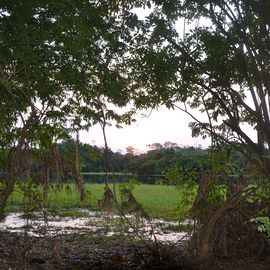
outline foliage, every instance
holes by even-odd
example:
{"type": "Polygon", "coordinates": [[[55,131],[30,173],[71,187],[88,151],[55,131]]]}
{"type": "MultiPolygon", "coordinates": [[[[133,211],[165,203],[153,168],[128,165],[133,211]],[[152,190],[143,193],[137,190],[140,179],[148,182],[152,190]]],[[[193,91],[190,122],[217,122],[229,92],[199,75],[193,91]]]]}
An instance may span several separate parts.
{"type": "MultiPolygon", "coordinates": [[[[168,167],[175,163],[180,164],[183,168],[192,172],[193,169],[198,170],[199,165],[197,161],[203,161],[207,156],[207,150],[199,148],[189,147],[175,147],[171,148],[166,148],[151,150],[146,153],[137,154],[137,155],[124,154],[110,150],[108,151],[110,159],[108,168],[110,172],[117,174],[123,172],[133,174],[141,182],[155,183],[162,179],[164,170],[168,167]]],[[[80,143],[80,152],[82,167],[82,173],[86,175],[86,173],[101,173],[105,171],[105,166],[104,149],[99,147],[80,143]]],[[[73,154],[71,142],[67,141],[58,145],[58,149],[65,159],[67,163],[68,167],[70,167],[73,154]]]]}
{"type": "Polygon", "coordinates": [[[45,206],[45,202],[42,200],[42,196],[41,191],[39,187],[40,186],[36,184],[31,180],[30,180],[26,183],[20,183],[19,181],[18,185],[17,183],[19,191],[22,193],[22,199],[23,209],[24,213],[29,214],[34,212],[32,211],[37,211],[41,209],[41,208],[45,206]]]}
{"type": "Polygon", "coordinates": [[[174,164],[173,166],[169,167],[167,167],[164,171],[164,176],[166,181],[167,179],[167,183],[170,184],[180,186],[185,184],[188,185],[195,185],[200,177],[201,179],[202,169],[201,167],[190,169],[186,168],[184,169],[178,164],[174,164]]]}
{"type": "MultiPolygon", "coordinates": [[[[124,104],[123,85],[123,76],[114,68],[119,67],[118,53],[123,53],[125,48],[124,37],[122,37],[122,44],[119,40],[119,36],[126,30],[117,18],[116,14],[120,15],[122,5],[113,4],[109,1],[104,1],[97,6],[94,2],[82,1],[71,4],[48,1],[2,1],[0,5],[2,34],[1,53],[2,64],[1,80],[2,96],[3,108],[13,110],[15,118],[21,113],[27,112],[29,106],[35,105],[38,100],[43,106],[40,110],[40,115],[45,114],[46,124],[50,118],[53,122],[65,118],[73,110],[75,118],[78,111],[78,99],[83,97],[90,101],[93,108],[99,97],[103,95],[113,101],[124,104]],[[97,87],[98,76],[106,77],[101,86],[97,87]],[[115,61],[113,66],[111,61],[115,61]],[[122,83],[117,83],[118,79],[122,83]]],[[[85,109],[92,110],[81,104],[81,115],[85,109]]],[[[127,19],[131,14],[127,13],[123,20],[127,19]]],[[[5,118],[13,119],[7,113],[5,118]]]]}
{"type": "MultiPolygon", "coordinates": [[[[127,42],[131,40],[136,21],[136,16],[128,10],[135,5],[139,5],[141,1],[126,1],[120,4],[113,1],[89,1],[63,2],[49,0],[27,1],[7,1],[3,0],[0,5],[1,40],[0,45],[1,66],[0,75],[0,98],[1,110],[0,114],[4,128],[0,132],[1,151],[9,150],[11,157],[16,153],[17,157],[11,158],[9,163],[14,163],[14,159],[21,161],[18,157],[22,157],[23,149],[33,147],[47,149],[51,149],[58,140],[69,138],[68,133],[85,129],[96,123],[109,124],[113,119],[117,124],[131,122],[133,110],[126,113],[118,113],[115,108],[124,106],[130,103],[131,91],[129,78],[126,73],[128,69],[124,63],[128,51],[127,42]]],[[[20,176],[14,164],[5,164],[3,169],[8,175],[8,185],[0,202],[0,215],[4,211],[5,205],[15,183],[20,176]]]]}
{"type": "Polygon", "coordinates": [[[121,192],[121,190],[126,189],[126,188],[130,190],[132,193],[136,187],[136,186],[140,185],[140,182],[139,182],[134,179],[129,180],[128,182],[119,184],[118,189],[119,187],[120,194],[121,192]]]}
{"type": "Polygon", "coordinates": [[[170,148],[162,148],[151,150],[146,153],[141,153],[143,154],[133,156],[125,155],[123,160],[124,168],[128,171],[134,172],[137,176],[140,181],[145,182],[153,183],[162,180],[163,173],[166,168],[170,167],[174,164],[179,164],[184,168],[191,171],[194,169],[196,170],[197,166],[198,166],[197,161],[206,157],[206,152],[208,151],[199,148],[187,147],[174,147],[170,148]]]}
{"type": "MultiPolygon", "coordinates": [[[[172,148],[164,148],[147,151],[148,152],[135,155],[125,154],[109,150],[109,154],[110,160],[108,169],[110,181],[128,181],[130,177],[134,177],[141,182],[146,183],[160,183],[173,185],[177,185],[181,182],[188,183],[191,178],[197,185],[204,169],[217,167],[226,164],[226,169],[219,169],[220,178],[218,183],[223,183],[227,178],[221,176],[227,174],[235,175],[239,173],[240,169],[243,165],[243,158],[239,153],[231,151],[229,156],[227,156],[227,150],[204,149],[191,147],[182,147],[176,146],[172,148]],[[181,176],[181,180],[176,178],[181,176]],[[212,161],[207,161],[212,158],[212,161]],[[218,154],[219,156],[213,157],[218,154]]],[[[71,181],[74,177],[74,141],[70,139],[58,144],[54,144],[51,149],[35,148],[30,149],[30,175],[36,183],[40,183],[43,167],[42,163],[46,157],[50,171],[50,182],[71,181]],[[59,178],[57,181],[56,170],[58,170],[59,178]],[[55,165],[58,161],[58,167],[55,165]]],[[[102,182],[105,169],[104,149],[86,144],[80,143],[79,147],[81,160],[81,168],[84,181],[97,182],[102,182]]]]}
{"type": "Polygon", "coordinates": [[[268,217],[258,217],[251,219],[251,222],[262,224],[256,229],[260,232],[267,234],[268,237],[270,237],[270,218],[268,217]]]}
{"type": "Polygon", "coordinates": [[[141,82],[140,86],[144,89],[136,101],[138,107],[157,107],[163,104],[170,108],[177,108],[191,116],[194,121],[190,124],[194,136],[211,136],[213,143],[221,145],[228,144],[242,152],[250,160],[259,167],[264,174],[269,176],[270,161],[269,156],[270,140],[269,135],[270,121],[269,108],[269,56],[269,32],[270,26],[268,16],[270,9],[269,1],[265,0],[260,1],[190,0],[182,1],[152,1],[150,14],[145,19],[143,24],[145,29],[138,38],[137,45],[132,52],[134,56],[133,61],[133,79],[141,82]],[[201,112],[204,118],[192,114],[191,108],[195,108],[201,112]],[[178,29],[182,22],[183,28],[178,29]],[[250,129],[255,133],[251,135],[250,129]]]}

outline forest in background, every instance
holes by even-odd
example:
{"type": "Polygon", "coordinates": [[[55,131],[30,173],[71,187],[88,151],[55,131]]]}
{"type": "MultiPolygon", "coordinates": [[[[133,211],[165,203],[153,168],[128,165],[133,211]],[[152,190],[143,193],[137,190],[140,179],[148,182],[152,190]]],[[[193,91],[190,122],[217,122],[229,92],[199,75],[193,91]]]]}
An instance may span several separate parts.
{"type": "MultiPolygon", "coordinates": [[[[238,265],[231,269],[258,269],[249,265],[249,259],[263,264],[260,269],[269,269],[270,231],[270,135],[270,4],[269,0],[129,0],[125,1],[105,0],[56,1],[52,0],[1,0],[0,5],[0,117],[1,121],[0,138],[1,159],[0,166],[6,181],[1,181],[0,196],[0,216],[4,217],[6,208],[18,183],[27,183],[21,187],[30,194],[31,199],[43,200],[46,205],[52,181],[58,185],[72,173],[81,202],[86,199],[82,170],[83,166],[80,150],[81,146],[79,135],[81,130],[90,130],[95,123],[101,125],[104,142],[104,155],[105,187],[101,206],[110,206],[116,201],[115,193],[109,184],[109,174],[112,168],[112,155],[106,138],[106,128],[111,125],[121,126],[136,121],[139,112],[146,109],[153,110],[163,106],[183,112],[193,118],[189,125],[193,136],[211,137],[211,146],[205,168],[202,173],[195,168],[190,169],[175,165],[164,170],[169,183],[186,184],[187,192],[193,193],[196,187],[196,196],[188,215],[194,222],[191,239],[180,255],[172,256],[172,247],[163,255],[157,244],[151,258],[154,265],[175,266],[181,264],[183,269],[221,269],[230,269],[239,258],[245,260],[245,267],[238,265]],[[233,159],[236,152],[241,152],[245,159],[238,168],[233,159]],[[32,189],[32,178],[42,183],[43,194],[32,189]],[[74,136],[73,142],[61,152],[59,142],[74,136]],[[228,182],[220,191],[220,175],[228,182]],[[147,11],[145,17],[138,16],[137,9],[147,11]],[[236,172],[237,181],[231,183],[230,178],[236,172]],[[224,266],[223,257],[230,263],[230,267],[224,266]],[[200,115],[194,115],[192,109],[199,111],[200,115]],[[33,178],[31,169],[37,173],[33,178]]],[[[137,156],[130,153],[126,156],[133,162],[134,171],[157,173],[163,163],[158,157],[162,148],[137,156]]],[[[128,186],[121,189],[127,201],[118,210],[128,206],[143,218],[145,213],[132,194],[132,190],[128,186]]],[[[27,257],[18,245],[18,259],[27,257]]],[[[8,253],[9,260],[14,258],[14,251],[8,253]]]]}
{"type": "MultiPolygon", "coordinates": [[[[179,169],[178,174],[184,173],[188,178],[188,173],[194,171],[199,172],[195,180],[198,184],[203,172],[210,167],[209,156],[211,152],[211,147],[204,149],[200,147],[186,146],[180,146],[175,143],[167,142],[163,144],[157,143],[150,144],[148,152],[139,153],[135,153],[134,148],[129,145],[125,154],[108,149],[108,167],[109,177],[111,182],[126,182],[132,180],[138,181],[143,183],[156,184],[160,183],[169,184],[178,184],[170,182],[165,176],[173,169],[179,169]]],[[[67,182],[74,181],[76,169],[76,159],[75,148],[76,142],[71,138],[61,143],[55,144],[53,148],[49,149],[44,153],[44,151],[36,148],[25,150],[25,160],[22,179],[26,182],[31,178],[38,184],[43,184],[42,180],[47,174],[49,183],[67,182]]],[[[104,177],[106,170],[106,163],[105,148],[85,143],[79,143],[80,170],[84,181],[89,182],[104,183],[104,177]]],[[[244,158],[241,153],[227,148],[227,153],[234,168],[230,173],[231,175],[238,174],[244,162],[244,158]]],[[[5,176],[4,170],[1,177],[5,176]]],[[[223,183],[221,178],[220,183],[223,183]]]]}

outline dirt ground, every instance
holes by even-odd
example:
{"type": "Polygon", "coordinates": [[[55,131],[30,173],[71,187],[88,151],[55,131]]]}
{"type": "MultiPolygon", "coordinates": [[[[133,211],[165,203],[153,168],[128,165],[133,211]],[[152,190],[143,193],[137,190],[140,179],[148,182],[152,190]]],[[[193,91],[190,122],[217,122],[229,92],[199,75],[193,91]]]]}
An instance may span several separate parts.
{"type": "Polygon", "coordinates": [[[101,237],[97,237],[86,235],[74,234],[64,235],[56,237],[32,237],[21,235],[14,233],[0,233],[0,270],[42,269],[46,270],[55,269],[72,269],[76,270],[87,269],[137,269],[141,265],[142,261],[137,255],[133,246],[119,240],[105,240],[101,237]]]}
{"type": "MultiPolygon", "coordinates": [[[[97,269],[168,269],[191,270],[192,268],[185,266],[184,259],[178,254],[182,253],[179,249],[163,245],[158,247],[153,244],[150,248],[140,243],[134,245],[126,239],[111,237],[107,237],[90,234],[71,234],[54,237],[33,237],[14,233],[0,232],[0,270],[35,270],[68,269],[72,270],[97,269]]],[[[203,263],[195,269],[208,270],[270,270],[270,254],[263,257],[256,256],[248,258],[234,259],[219,258],[212,261],[203,263]]]]}

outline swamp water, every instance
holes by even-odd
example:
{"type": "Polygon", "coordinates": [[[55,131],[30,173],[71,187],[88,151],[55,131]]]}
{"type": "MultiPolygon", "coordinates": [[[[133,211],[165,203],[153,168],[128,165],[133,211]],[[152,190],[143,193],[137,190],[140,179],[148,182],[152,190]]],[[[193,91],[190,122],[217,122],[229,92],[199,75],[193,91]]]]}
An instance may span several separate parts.
{"type": "MultiPolygon", "coordinates": [[[[118,235],[137,234],[153,240],[181,244],[189,238],[188,232],[180,231],[175,231],[171,228],[177,228],[180,222],[167,221],[160,219],[154,219],[150,222],[144,219],[139,219],[132,215],[126,215],[123,223],[120,216],[103,212],[91,211],[84,209],[76,209],[76,212],[81,213],[83,217],[61,217],[38,213],[31,214],[31,219],[26,217],[26,215],[22,213],[9,213],[4,220],[0,221],[0,230],[4,231],[20,233],[27,233],[36,237],[48,235],[51,236],[62,234],[75,233],[99,233],[109,236],[118,235]]],[[[188,225],[188,221],[180,223],[180,225],[188,225]]]]}

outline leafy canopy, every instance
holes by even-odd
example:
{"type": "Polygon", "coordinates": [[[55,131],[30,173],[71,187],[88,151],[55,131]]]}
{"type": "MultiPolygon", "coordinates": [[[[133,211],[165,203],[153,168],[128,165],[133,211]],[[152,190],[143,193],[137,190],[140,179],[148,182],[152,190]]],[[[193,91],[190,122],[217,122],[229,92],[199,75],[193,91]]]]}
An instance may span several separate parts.
{"type": "MultiPolygon", "coordinates": [[[[131,40],[131,32],[136,22],[136,16],[128,10],[134,5],[139,4],[139,1],[125,1],[125,3],[118,3],[114,1],[74,1],[32,0],[7,1],[3,0],[0,5],[0,26],[1,30],[0,53],[0,102],[1,106],[0,115],[4,127],[0,132],[2,146],[14,145],[20,136],[22,128],[28,122],[28,140],[40,140],[46,137],[55,138],[63,136],[63,128],[68,119],[78,129],[83,127],[81,123],[83,121],[89,125],[98,122],[103,116],[106,105],[109,102],[121,107],[127,104],[131,95],[128,78],[125,71],[124,56],[127,51],[127,40],[131,40]]],[[[117,122],[121,120],[118,114],[108,110],[107,119],[116,118],[117,122]]],[[[130,121],[130,116],[126,115],[124,121],[130,121]]]]}
{"type": "Polygon", "coordinates": [[[270,138],[270,116],[269,112],[270,104],[270,30],[270,2],[266,0],[255,1],[215,0],[186,0],[182,1],[155,1],[149,2],[153,12],[144,21],[144,29],[137,39],[137,45],[133,52],[134,57],[133,61],[134,65],[133,75],[134,81],[140,81],[141,95],[137,100],[137,105],[141,107],[150,106],[154,107],[164,104],[168,107],[179,108],[192,116],[194,121],[191,125],[194,137],[200,135],[206,136],[210,135],[214,140],[216,144],[228,144],[241,150],[251,160],[261,168],[264,174],[270,175],[270,162],[269,158],[270,138]],[[199,108],[207,117],[209,121],[204,121],[194,117],[188,108],[199,108]],[[253,139],[250,133],[251,128],[257,133],[257,138],[253,139]],[[182,24],[183,28],[176,27],[182,24]]]}

